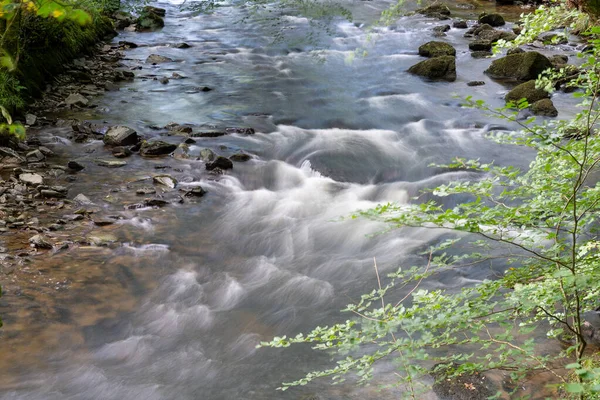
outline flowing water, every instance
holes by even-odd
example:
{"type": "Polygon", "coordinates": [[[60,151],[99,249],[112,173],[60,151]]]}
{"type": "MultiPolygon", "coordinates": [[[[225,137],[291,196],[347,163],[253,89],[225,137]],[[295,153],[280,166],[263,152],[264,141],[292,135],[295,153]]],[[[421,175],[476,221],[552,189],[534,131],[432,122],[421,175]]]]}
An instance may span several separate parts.
{"type": "MultiPolygon", "coordinates": [[[[0,308],[6,323],[0,345],[0,399],[10,399],[296,399],[316,393],[322,399],[398,398],[401,389],[331,387],[325,382],[283,393],[274,390],[280,383],[329,364],[330,357],[301,346],[284,351],[254,348],[260,341],[348,318],[337,311],[376,286],[373,257],[382,273],[426,262],[419,251],[441,237],[439,232],[412,229],[371,236],[385,227],[369,220],[340,220],[354,211],[386,202],[407,202],[423,188],[451,180],[475,178],[467,172],[449,172],[428,166],[459,156],[526,167],[533,154],[489,142],[484,134],[503,125],[477,111],[462,107],[459,97],[469,94],[500,107],[507,87],[486,77],[482,72],[491,60],[471,58],[462,30],[452,29],[444,39],[457,47],[458,80],[453,83],[427,82],[406,73],[407,68],[418,61],[417,47],[433,38],[430,28],[441,23],[417,16],[401,18],[395,25],[370,32],[365,28],[389,3],[378,1],[350,3],[355,22],[332,21],[333,35],[319,35],[319,45],[296,40],[313,31],[307,19],[283,15],[280,20],[294,28],[289,39],[273,44],[272,22],[239,7],[223,6],[211,14],[193,15],[169,3],[154,4],[167,9],[166,28],[158,33],[123,33],[114,40],[129,40],[141,46],[126,51],[125,66],[136,67],[136,80],[95,100],[99,107],[87,117],[130,126],[147,137],[160,135],[148,127],[172,122],[194,124],[199,130],[233,126],[255,126],[256,136],[233,135],[199,140],[189,148],[190,159],[145,160],[133,157],[123,169],[108,169],[90,164],[73,185],[70,194],[84,193],[108,212],[124,217],[118,225],[94,229],[94,234],[114,235],[122,245],[106,248],[82,247],[45,258],[23,268],[33,285],[16,294],[8,291],[0,308]],[[163,208],[123,211],[123,204],[135,201],[135,188],[146,186],[159,165],[186,187],[200,183],[209,193],[200,200],[163,208]],[[220,177],[207,175],[202,162],[193,160],[205,146],[227,156],[241,149],[254,157],[220,177]],[[152,53],[173,58],[173,62],[152,66],[143,62],[152,53]],[[164,85],[152,78],[170,76],[174,71],[184,77],[164,85]],[[484,79],[486,86],[467,89],[467,81],[484,79]],[[193,47],[180,50],[169,45],[185,41],[193,47]],[[356,49],[367,49],[366,57],[352,57],[356,49]]],[[[41,136],[62,138],[52,148],[66,160],[77,156],[83,161],[107,154],[100,142],[70,145],[62,128],[41,131],[41,136]]],[[[490,270],[473,269],[427,282],[427,287],[454,288],[492,276],[490,270]]],[[[565,117],[573,103],[568,95],[557,95],[555,102],[565,117]]],[[[379,382],[393,381],[390,364],[380,367],[379,382]]],[[[162,139],[181,144],[181,136],[162,139]]]]}

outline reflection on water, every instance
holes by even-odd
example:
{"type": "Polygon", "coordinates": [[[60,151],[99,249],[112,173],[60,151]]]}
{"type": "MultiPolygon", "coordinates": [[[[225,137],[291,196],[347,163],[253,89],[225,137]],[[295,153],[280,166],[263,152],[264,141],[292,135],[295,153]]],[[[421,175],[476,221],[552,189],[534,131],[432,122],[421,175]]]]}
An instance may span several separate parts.
{"type": "MultiPolygon", "coordinates": [[[[169,3],[165,30],[158,33],[125,33],[114,40],[136,41],[141,47],[127,51],[125,65],[135,69],[137,79],[95,101],[108,112],[96,116],[108,123],[130,125],[147,138],[165,133],[148,128],[173,122],[193,124],[195,131],[234,126],[253,126],[257,135],[196,138],[185,157],[148,160],[132,157],[125,168],[108,170],[91,162],[97,157],[110,157],[100,142],[70,145],[65,129],[47,130],[43,135],[57,135],[53,150],[66,160],[75,153],[87,168],[72,185],[71,193],[85,193],[104,212],[120,217],[116,224],[79,235],[115,235],[119,244],[101,248],[83,246],[40,259],[15,271],[15,282],[5,284],[6,294],[0,305],[6,324],[0,339],[0,399],[295,399],[305,395],[323,399],[398,398],[401,387],[380,392],[374,388],[330,387],[327,382],[285,393],[273,391],[279,383],[328,364],[329,357],[304,348],[257,351],[254,345],[275,335],[290,334],[347,317],[337,311],[375,285],[372,266],[374,256],[383,272],[424,262],[418,251],[441,235],[437,231],[412,229],[371,237],[385,227],[367,220],[339,220],[356,210],[370,208],[381,202],[407,202],[422,189],[448,180],[477,179],[464,170],[451,172],[428,167],[456,156],[479,158],[525,167],[532,154],[489,143],[483,137],[494,121],[476,111],[463,108],[455,95],[465,95],[467,80],[486,80],[486,86],[470,90],[493,105],[501,105],[505,87],[486,78],[482,72],[490,61],[471,59],[461,30],[452,29],[446,39],[457,47],[458,80],[454,83],[430,83],[404,72],[418,60],[417,46],[432,39],[430,29],[436,22],[418,17],[402,18],[393,28],[379,28],[376,40],[370,41],[360,23],[374,18],[388,3],[376,1],[353,6],[359,23],[338,22],[336,35],[324,37],[326,62],[316,62],[310,45],[287,49],[285,43],[264,48],[271,40],[263,22],[254,17],[240,24],[244,9],[223,7],[210,14],[196,16],[180,13],[169,3]],[[158,188],[158,194],[172,203],[165,208],[125,210],[124,206],[141,201],[135,190],[152,185],[152,175],[169,173],[185,187],[201,184],[209,193],[199,200],[182,199],[178,189],[158,188]],[[250,162],[236,163],[231,173],[210,176],[197,158],[204,147],[227,156],[242,150],[254,156],[250,162]],[[174,58],[175,62],[152,66],[143,62],[152,53],[174,58]],[[164,86],[152,78],[175,74],[183,76],[164,86]],[[350,54],[363,45],[370,55],[349,61],[350,54]],[[167,46],[184,41],[193,47],[184,50],[167,46]]],[[[474,271],[463,276],[445,276],[429,286],[450,287],[485,278],[490,272],[474,271]]],[[[287,21],[303,34],[308,28],[307,21],[298,17],[287,21]]],[[[380,381],[393,382],[392,365],[383,365],[380,381]]],[[[179,144],[181,136],[165,136],[160,139],[179,144]]],[[[568,98],[560,96],[554,102],[568,106],[568,98]]]]}

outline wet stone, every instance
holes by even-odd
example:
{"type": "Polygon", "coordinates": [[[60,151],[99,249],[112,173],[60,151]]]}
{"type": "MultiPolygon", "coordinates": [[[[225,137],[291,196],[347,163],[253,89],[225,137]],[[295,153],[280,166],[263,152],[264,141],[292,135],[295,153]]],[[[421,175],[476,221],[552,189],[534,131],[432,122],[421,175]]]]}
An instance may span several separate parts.
{"type": "Polygon", "coordinates": [[[156,156],[167,155],[175,151],[179,147],[175,144],[168,143],[163,141],[156,140],[151,142],[143,142],[140,149],[140,155],[145,156],[156,156]]]}
{"type": "Polygon", "coordinates": [[[123,161],[115,160],[110,160],[98,159],[94,162],[99,166],[101,166],[111,168],[118,168],[127,165],[127,162],[123,161]]]}
{"type": "Polygon", "coordinates": [[[52,249],[53,245],[51,241],[44,235],[40,234],[34,236],[29,239],[29,243],[35,248],[42,249],[52,249]]]}
{"type": "Polygon", "coordinates": [[[240,153],[237,153],[229,157],[230,159],[231,160],[237,162],[245,162],[250,160],[251,158],[251,156],[245,153],[240,153]]]}
{"type": "Polygon", "coordinates": [[[136,194],[139,195],[145,195],[152,194],[156,193],[156,189],[152,187],[144,187],[136,190],[136,194]]]}
{"type": "Polygon", "coordinates": [[[112,149],[112,154],[114,157],[121,158],[125,158],[130,156],[133,154],[131,150],[126,147],[120,146],[112,149]]]}
{"type": "Polygon", "coordinates": [[[174,178],[168,175],[159,175],[153,177],[153,182],[157,184],[165,186],[169,188],[175,188],[177,184],[177,180],[174,178]]]}
{"type": "Polygon", "coordinates": [[[233,164],[232,161],[224,157],[220,156],[213,161],[208,163],[206,163],[206,169],[210,171],[211,170],[219,169],[224,170],[233,168],[233,164]]]}
{"type": "Polygon", "coordinates": [[[200,151],[198,159],[205,162],[209,162],[212,161],[216,158],[216,154],[211,150],[207,148],[205,148],[201,150],[200,151]]]}
{"type": "Polygon", "coordinates": [[[74,197],[73,202],[74,200],[77,204],[84,205],[92,205],[94,204],[88,197],[81,193],[74,197]]]}
{"type": "Polygon", "coordinates": [[[156,54],[152,54],[147,57],[146,62],[146,63],[151,64],[157,64],[162,63],[171,62],[174,60],[168,57],[156,54]]]}
{"type": "Polygon", "coordinates": [[[72,170],[75,171],[80,171],[85,168],[82,164],[77,161],[73,160],[72,160],[67,163],[67,167],[72,170]]]}
{"type": "Polygon", "coordinates": [[[105,135],[103,140],[106,145],[119,146],[124,146],[133,145],[137,144],[138,140],[138,136],[136,131],[128,127],[124,126],[114,126],[109,128],[105,135]]]}
{"type": "Polygon", "coordinates": [[[485,82],[483,81],[471,81],[467,83],[467,86],[472,86],[470,87],[476,86],[480,86],[485,85],[485,82]]]}
{"type": "Polygon", "coordinates": [[[39,150],[35,150],[28,153],[27,152],[26,158],[28,162],[38,162],[42,161],[46,158],[44,154],[39,150]]]}
{"type": "Polygon", "coordinates": [[[78,93],[72,93],[64,100],[65,104],[69,105],[73,105],[82,107],[86,106],[90,102],[84,96],[78,93]]]}
{"type": "Polygon", "coordinates": [[[185,193],[185,196],[188,197],[201,197],[205,195],[207,193],[206,192],[202,187],[198,186],[191,189],[191,190],[185,193]]]}

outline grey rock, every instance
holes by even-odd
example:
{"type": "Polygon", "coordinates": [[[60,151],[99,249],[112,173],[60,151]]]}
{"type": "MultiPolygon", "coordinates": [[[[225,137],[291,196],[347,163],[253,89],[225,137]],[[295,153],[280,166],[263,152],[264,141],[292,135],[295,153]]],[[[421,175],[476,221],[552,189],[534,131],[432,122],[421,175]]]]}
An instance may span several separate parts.
{"type": "Polygon", "coordinates": [[[420,56],[427,57],[452,56],[456,56],[456,51],[454,47],[449,44],[445,42],[435,41],[430,41],[420,46],[418,50],[420,56]]]}
{"type": "Polygon", "coordinates": [[[32,114],[26,114],[25,119],[26,125],[32,126],[36,124],[37,120],[37,116],[36,116],[32,114]]]}
{"type": "Polygon", "coordinates": [[[453,22],[453,27],[459,29],[467,29],[468,27],[467,22],[463,20],[458,20],[453,22]]]}
{"type": "Polygon", "coordinates": [[[177,183],[176,179],[168,175],[158,175],[153,177],[153,181],[154,183],[162,185],[172,189],[176,187],[177,183]]]}
{"type": "Polygon", "coordinates": [[[81,193],[76,196],[75,196],[73,200],[78,204],[83,205],[94,205],[94,204],[88,197],[81,193]]]}
{"type": "Polygon", "coordinates": [[[104,137],[103,140],[106,145],[118,146],[122,146],[135,145],[139,139],[136,131],[126,126],[113,126],[109,128],[104,137]]]}
{"type": "Polygon", "coordinates": [[[33,185],[35,186],[43,184],[43,178],[41,175],[34,173],[24,173],[19,175],[19,180],[24,183],[29,185],[33,185]]]}
{"type": "Polygon", "coordinates": [[[205,195],[206,193],[206,191],[200,186],[198,186],[191,189],[191,190],[185,193],[185,196],[188,197],[201,197],[205,195]]]}
{"type": "Polygon", "coordinates": [[[174,60],[168,57],[156,54],[152,54],[147,57],[147,58],[145,62],[149,64],[157,64],[162,63],[171,62],[174,60]]]}
{"type": "Polygon", "coordinates": [[[80,171],[84,169],[86,167],[80,163],[74,160],[72,160],[67,163],[67,167],[72,170],[75,171],[80,171]]]}
{"type": "Polygon", "coordinates": [[[29,243],[34,247],[40,249],[50,249],[54,248],[52,243],[46,236],[41,234],[37,234],[29,239],[29,243]]]}
{"type": "Polygon", "coordinates": [[[145,156],[159,156],[166,155],[170,154],[176,150],[178,146],[177,145],[158,140],[154,140],[156,141],[143,142],[140,149],[140,155],[145,156]]]}
{"type": "Polygon", "coordinates": [[[80,106],[82,107],[86,106],[89,102],[87,98],[86,98],[82,95],[78,93],[72,93],[64,100],[65,104],[70,105],[80,106]]]}
{"type": "Polygon", "coordinates": [[[39,150],[35,150],[26,154],[26,158],[28,162],[40,162],[44,160],[46,158],[44,154],[39,150]]]}
{"type": "Polygon", "coordinates": [[[207,162],[213,161],[216,157],[216,154],[211,150],[207,148],[203,148],[205,149],[200,150],[199,157],[198,159],[202,161],[207,162]]]}
{"type": "Polygon", "coordinates": [[[483,81],[471,81],[467,83],[467,85],[472,87],[475,86],[480,86],[485,85],[485,82],[483,81]]]}
{"type": "Polygon", "coordinates": [[[95,162],[98,166],[101,166],[111,168],[118,168],[127,165],[127,162],[118,160],[112,160],[96,159],[95,162]]]}
{"type": "Polygon", "coordinates": [[[121,146],[119,146],[112,149],[112,154],[114,157],[121,158],[125,158],[130,156],[133,154],[131,150],[129,148],[121,146]]]}
{"type": "Polygon", "coordinates": [[[493,27],[495,27],[505,25],[505,21],[502,15],[495,13],[489,14],[485,14],[485,13],[479,16],[478,22],[482,24],[487,24],[493,27]]]}

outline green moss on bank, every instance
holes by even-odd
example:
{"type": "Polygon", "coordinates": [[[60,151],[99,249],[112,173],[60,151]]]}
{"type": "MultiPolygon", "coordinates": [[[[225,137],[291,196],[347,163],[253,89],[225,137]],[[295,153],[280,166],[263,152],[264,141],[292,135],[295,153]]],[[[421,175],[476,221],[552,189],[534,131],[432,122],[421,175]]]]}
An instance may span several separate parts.
{"type": "Polygon", "coordinates": [[[24,16],[19,27],[14,29],[6,34],[5,43],[5,48],[10,49],[16,54],[16,49],[20,47],[18,63],[15,71],[0,70],[0,103],[12,112],[18,112],[32,99],[39,96],[48,81],[65,70],[65,66],[74,59],[92,51],[94,45],[114,32],[111,20],[103,15],[94,15],[90,24],[82,25],[70,20],[58,21],[53,18],[44,18],[31,14],[24,16]]]}

